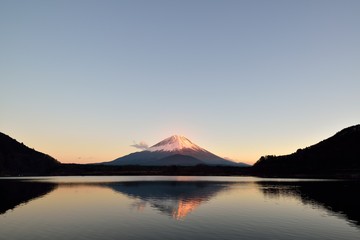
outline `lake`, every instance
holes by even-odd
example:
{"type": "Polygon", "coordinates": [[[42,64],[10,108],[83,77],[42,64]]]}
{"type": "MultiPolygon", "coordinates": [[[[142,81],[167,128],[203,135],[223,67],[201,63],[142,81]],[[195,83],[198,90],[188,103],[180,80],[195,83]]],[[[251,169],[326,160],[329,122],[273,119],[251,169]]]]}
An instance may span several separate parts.
{"type": "Polygon", "coordinates": [[[156,176],[114,176],[109,177],[45,177],[23,178],[0,178],[0,239],[13,240],[39,240],[46,239],[57,240],[80,239],[93,240],[122,239],[201,239],[255,239],[259,240],[266,239],[322,239],[360,239],[360,211],[359,182],[339,180],[266,179],[250,177],[197,177],[175,176],[166,177],[156,176]]]}

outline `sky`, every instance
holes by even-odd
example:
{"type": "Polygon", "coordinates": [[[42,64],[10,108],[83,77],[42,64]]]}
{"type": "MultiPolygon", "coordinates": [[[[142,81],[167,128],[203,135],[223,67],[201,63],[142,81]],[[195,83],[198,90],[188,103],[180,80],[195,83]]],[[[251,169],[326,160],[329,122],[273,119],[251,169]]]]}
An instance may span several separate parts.
{"type": "Polygon", "coordinates": [[[0,131],[35,149],[46,153],[65,163],[88,163],[109,161],[138,150],[130,145],[142,142],[152,145],[174,134],[184,135],[198,145],[222,157],[252,164],[262,156],[287,154],[311,145],[331,136],[342,129],[360,123],[360,1],[306,0],[302,1],[254,0],[243,1],[219,0],[166,0],[94,1],[90,0],[34,1],[0,0],[0,131]]]}

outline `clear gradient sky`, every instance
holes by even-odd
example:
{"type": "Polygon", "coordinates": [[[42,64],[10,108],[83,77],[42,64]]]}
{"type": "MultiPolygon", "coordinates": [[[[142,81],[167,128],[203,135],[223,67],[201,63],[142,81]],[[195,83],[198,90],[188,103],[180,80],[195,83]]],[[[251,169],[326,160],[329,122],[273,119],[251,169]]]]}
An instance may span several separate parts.
{"type": "Polygon", "coordinates": [[[130,145],[142,141],[152,145],[173,134],[184,135],[197,144],[220,156],[252,164],[263,155],[290,153],[326,138],[343,128],[360,123],[360,1],[343,0],[261,1],[164,0],[96,1],[87,0],[33,1],[0,1],[0,131],[38,150],[49,154],[63,162],[86,163],[108,161],[135,151],[130,145]]]}

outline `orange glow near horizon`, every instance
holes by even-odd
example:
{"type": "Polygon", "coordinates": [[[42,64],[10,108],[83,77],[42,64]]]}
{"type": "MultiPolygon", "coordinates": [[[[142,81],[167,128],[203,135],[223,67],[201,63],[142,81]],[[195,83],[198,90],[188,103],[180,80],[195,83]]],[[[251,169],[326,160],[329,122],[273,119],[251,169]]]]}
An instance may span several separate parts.
{"type": "MultiPolygon", "coordinates": [[[[144,141],[151,146],[172,135],[177,134],[183,135],[197,145],[221,157],[237,162],[243,162],[249,164],[254,164],[261,156],[268,155],[281,155],[293,153],[299,148],[307,147],[331,136],[334,131],[332,129],[319,131],[316,135],[299,137],[296,142],[290,141],[286,136],[282,136],[275,140],[272,138],[263,138],[259,139],[255,138],[241,139],[229,139],[225,141],[218,137],[194,130],[185,131],[184,129],[176,129],[169,127],[165,132],[162,128],[156,133],[151,133],[152,138],[146,138],[142,139],[138,137],[134,140],[130,137],[118,138],[116,133],[113,134],[108,132],[94,134],[81,134],[61,132],[53,132],[50,137],[47,132],[23,132],[5,131],[4,133],[31,148],[49,155],[53,157],[62,163],[76,163],[80,164],[106,162],[140,150],[131,146],[135,140],[139,142],[144,141]]],[[[141,137],[142,133],[137,135],[141,137]]]]}

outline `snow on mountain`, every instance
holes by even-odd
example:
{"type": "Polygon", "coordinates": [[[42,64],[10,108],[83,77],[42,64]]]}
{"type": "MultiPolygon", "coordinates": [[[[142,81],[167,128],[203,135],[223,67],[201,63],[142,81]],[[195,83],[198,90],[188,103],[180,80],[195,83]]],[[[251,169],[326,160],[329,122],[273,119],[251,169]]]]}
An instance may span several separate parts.
{"type": "Polygon", "coordinates": [[[204,151],[204,149],[203,149],[190,141],[190,140],[183,136],[178,135],[174,135],[154,145],[147,150],[152,152],[157,151],[164,151],[171,152],[180,150],[185,149],[190,149],[198,151],[204,151]]]}

